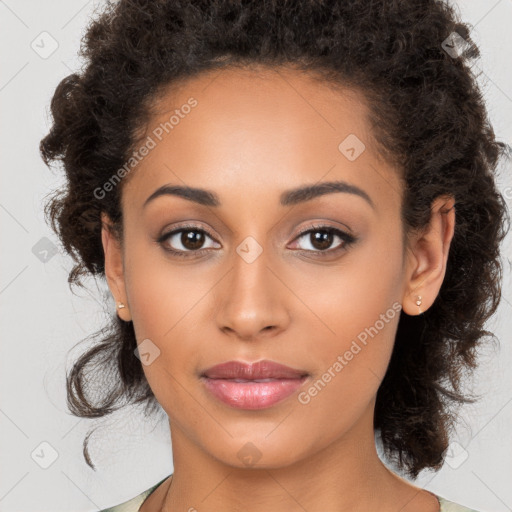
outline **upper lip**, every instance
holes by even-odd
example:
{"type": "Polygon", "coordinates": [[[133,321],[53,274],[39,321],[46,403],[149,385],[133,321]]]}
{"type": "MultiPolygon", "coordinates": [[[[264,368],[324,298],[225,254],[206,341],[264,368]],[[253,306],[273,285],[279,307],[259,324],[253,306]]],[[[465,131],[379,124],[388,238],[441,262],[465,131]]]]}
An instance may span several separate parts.
{"type": "Polygon", "coordinates": [[[242,361],[233,360],[219,364],[209,368],[202,373],[204,377],[220,379],[243,379],[250,380],[271,378],[278,379],[298,379],[309,374],[306,371],[297,369],[269,360],[263,360],[252,363],[246,363],[242,361]]]}

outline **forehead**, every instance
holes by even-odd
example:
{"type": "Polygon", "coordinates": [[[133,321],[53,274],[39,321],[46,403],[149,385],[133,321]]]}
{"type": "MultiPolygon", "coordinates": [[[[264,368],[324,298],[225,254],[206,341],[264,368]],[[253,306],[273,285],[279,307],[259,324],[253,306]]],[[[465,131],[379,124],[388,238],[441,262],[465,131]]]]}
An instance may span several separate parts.
{"type": "Polygon", "coordinates": [[[125,191],[131,201],[141,204],[156,187],[169,183],[221,190],[226,194],[246,192],[269,194],[273,188],[278,196],[282,190],[307,183],[343,179],[377,194],[386,186],[395,189],[388,192],[396,197],[399,184],[393,183],[396,173],[379,155],[368,122],[369,112],[363,96],[357,91],[340,87],[334,88],[318,79],[296,70],[287,68],[271,69],[261,67],[249,69],[232,68],[207,72],[167,88],[151,106],[151,116],[142,139],[151,138],[153,147],[138,164],[125,191]]]}

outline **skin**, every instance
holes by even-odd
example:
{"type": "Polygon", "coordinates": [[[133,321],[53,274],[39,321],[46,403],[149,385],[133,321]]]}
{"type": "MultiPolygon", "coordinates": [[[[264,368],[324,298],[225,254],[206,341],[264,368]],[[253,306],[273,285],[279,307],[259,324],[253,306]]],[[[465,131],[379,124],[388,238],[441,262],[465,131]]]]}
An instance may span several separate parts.
{"type": "Polygon", "coordinates": [[[270,359],[311,373],[300,391],[308,390],[350,347],[353,340],[397,303],[410,315],[420,314],[416,296],[422,296],[421,311],[429,309],[441,288],[455,222],[454,199],[448,195],[434,200],[430,224],[425,230],[410,235],[403,246],[400,212],[402,189],[398,170],[382,159],[372,138],[365,101],[354,91],[335,90],[292,69],[258,71],[231,69],[206,73],[162,94],[146,131],[147,135],[192,96],[199,104],[141,160],[123,187],[124,240],[122,245],[108,230],[109,218],[104,214],[102,234],[106,275],[112,295],[127,306],[117,312],[124,321],[133,321],[138,344],[149,337],[161,354],[143,369],[153,392],[167,414],[172,434],[174,473],[143,503],[142,512],[171,511],[326,511],[438,512],[436,497],[388,471],[376,453],[373,426],[375,398],[390,358],[400,315],[395,314],[308,404],[299,403],[297,393],[268,409],[249,411],[229,407],[210,395],[197,376],[200,371],[224,361],[270,359]],[[279,205],[281,192],[307,184],[341,179],[366,191],[374,207],[358,195],[341,192],[326,194],[293,206],[279,205]],[[159,244],[157,238],[188,221],[212,233],[204,238],[205,254],[183,258],[170,255],[163,246],[186,251],[179,234],[159,244]],[[196,186],[217,193],[222,206],[203,206],[173,195],[160,196],[143,208],[144,201],[163,184],[196,186]],[[320,224],[351,231],[358,240],[347,246],[335,235],[326,246],[331,255],[322,258],[309,233],[298,238],[299,230],[320,224]],[[349,134],[355,134],[367,148],[352,162],[337,147],[349,134]],[[250,235],[264,251],[249,264],[235,250],[250,235]],[[261,457],[250,466],[236,454],[251,442],[261,457]]]}

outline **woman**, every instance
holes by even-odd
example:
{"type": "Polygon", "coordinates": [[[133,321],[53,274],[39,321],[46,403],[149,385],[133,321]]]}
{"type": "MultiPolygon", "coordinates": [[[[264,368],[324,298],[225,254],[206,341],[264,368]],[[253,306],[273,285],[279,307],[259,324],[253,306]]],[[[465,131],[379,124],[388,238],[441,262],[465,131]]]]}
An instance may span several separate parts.
{"type": "Polygon", "coordinates": [[[471,400],[461,391],[461,378],[474,367],[476,350],[485,339],[484,323],[496,310],[500,297],[499,245],[505,234],[506,209],[493,175],[505,145],[496,141],[469,62],[479,54],[465,27],[445,3],[431,0],[363,2],[329,1],[207,2],[120,0],[92,21],[83,42],[84,70],[63,79],[52,100],[53,127],[40,144],[44,162],[63,160],[68,189],[48,202],[47,213],[66,250],[78,260],[69,280],[77,284],[88,273],[105,277],[118,308],[109,333],[77,360],[68,377],[69,406],[74,415],[92,417],[107,415],[127,403],[164,408],[172,434],[173,474],[131,500],[107,510],[121,512],[324,510],[428,512],[469,511],[400,477],[382,463],[376,451],[375,434],[389,459],[414,479],[422,469],[440,469],[448,452],[456,405],[471,400]]]}

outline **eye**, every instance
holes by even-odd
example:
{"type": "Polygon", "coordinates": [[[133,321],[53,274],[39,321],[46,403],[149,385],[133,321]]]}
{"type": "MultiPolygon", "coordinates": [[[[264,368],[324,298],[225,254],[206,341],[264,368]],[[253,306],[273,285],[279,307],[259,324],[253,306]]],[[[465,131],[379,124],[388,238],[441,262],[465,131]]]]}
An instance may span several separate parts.
{"type": "MultiPolygon", "coordinates": [[[[220,248],[220,246],[206,230],[194,225],[185,225],[173,230],[160,236],[157,241],[167,252],[180,257],[197,257],[204,254],[213,248],[220,248]],[[211,242],[208,246],[203,245],[209,238],[211,242]]],[[[302,231],[295,240],[305,239],[306,243],[306,247],[299,247],[299,250],[311,253],[315,253],[321,257],[331,255],[340,251],[346,250],[348,246],[352,244],[357,240],[354,236],[334,227],[326,225],[314,226],[302,231]],[[329,249],[337,239],[341,242],[333,249],[329,249]]]]}
{"type": "Polygon", "coordinates": [[[186,253],[193,253],[193,256],[201,255],[211,248],[217,248],[221,246],[214,247],[212,244],[204,246],[206,240],[209,239],[215,242],[210,234],[205,230],[193,225],[187,225],[171,231],[160,236],[157,240],[165,250],[175,255],[187,257],[191,255],[186,253]]]}
{"type": "Polygon", "coordinates": [[[328,225],[318,225],[303,231],[299,235],[296,240],[304,239],[306,243],[300,249],[309,252],[314,252],[319,253],[319,256],[329,255],[345,249],[356,241],[355,237],[343,231],[328,225]],[[333,249],[329,249],[337,239],[341,242],[333,249]]]}

